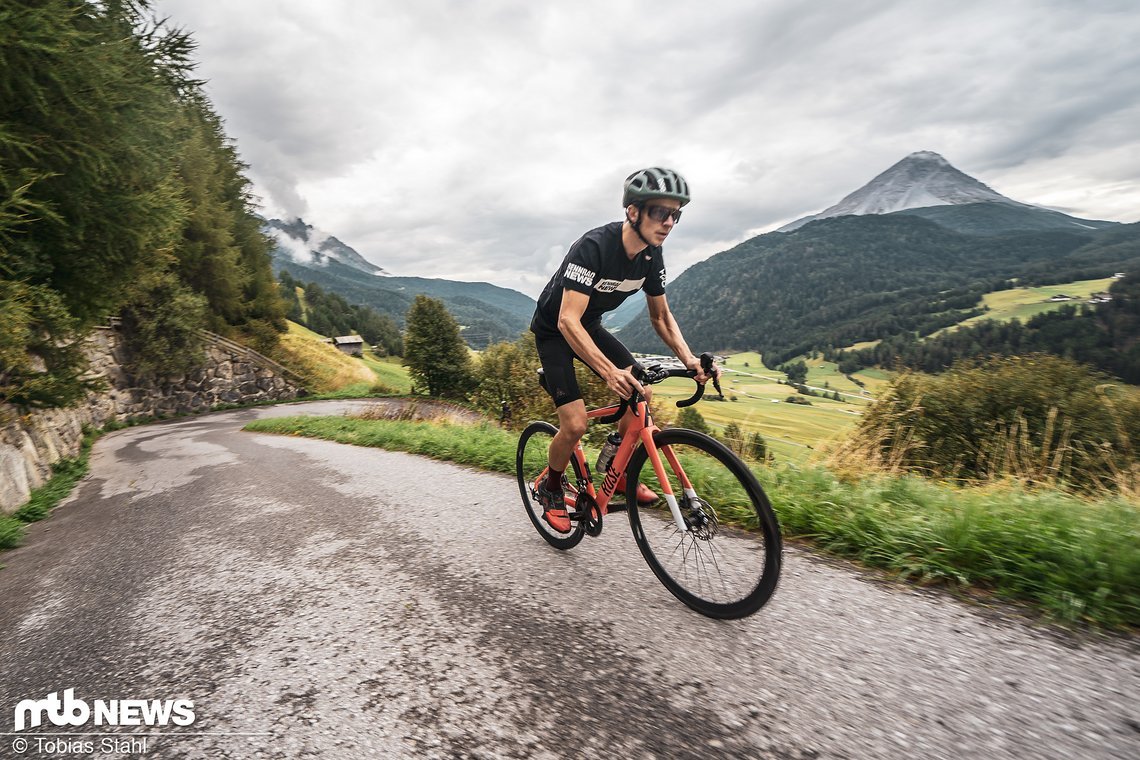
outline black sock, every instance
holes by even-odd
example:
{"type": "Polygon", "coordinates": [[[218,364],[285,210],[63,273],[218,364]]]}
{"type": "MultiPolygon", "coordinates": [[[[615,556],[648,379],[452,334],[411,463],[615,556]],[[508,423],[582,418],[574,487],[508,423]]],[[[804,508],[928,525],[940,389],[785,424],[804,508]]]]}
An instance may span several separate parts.
{"type": "Polygon", "coordinates": [[[548,491],[558,491],[562,490],[562,484],[561,480],[564,471],[555,471],[552,469],[548,469],[548,474],[544,488],[548,491]]]}

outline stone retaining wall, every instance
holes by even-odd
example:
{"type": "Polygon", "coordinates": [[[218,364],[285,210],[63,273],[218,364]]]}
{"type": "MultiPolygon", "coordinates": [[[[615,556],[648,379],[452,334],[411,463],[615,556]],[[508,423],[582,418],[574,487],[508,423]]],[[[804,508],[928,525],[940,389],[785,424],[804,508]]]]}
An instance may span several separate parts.
{"type": "Polygon", "coordinates": [[[69,409],[36,410],[22,416],[15,407],[0,405],[0,513],[12,513],[27,501],[32,490],[42,485],[50,477],[52,463],[78,455],[85,427],[99,429],[110,421],[125,422],[142,418],[173,416],[205,411],[224,404],[244,404],[258,401],[294,399],[305,394],[298,378],[283,367],[245,347],[214,334],[207,334],[206,357],[202,367],[188,374],[165,378],[157,382],[144,382],[128,374],[122,338],[114,327],[95,329],[88,342],[87,352],[92,372],[107,378],[107,390],[89,395],[85,401],[69,409]]]}

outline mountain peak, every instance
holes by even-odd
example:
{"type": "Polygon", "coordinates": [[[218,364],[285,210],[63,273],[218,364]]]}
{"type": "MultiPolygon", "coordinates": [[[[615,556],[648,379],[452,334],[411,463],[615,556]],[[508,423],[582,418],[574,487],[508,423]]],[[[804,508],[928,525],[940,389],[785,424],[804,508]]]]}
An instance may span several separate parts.
{"type": "Polygon", "coordinates": [[[291,220],[269,219],[263,225],[263,229],[275,238],[278,252],[291,258],[298,263],[325,266],[329,260],[335,260],[347,266],[372,275],[389,275],[384,269],[369,262],[351,247],[329,234],[322,231],[307,223],[300,216],[291,220]]]}
{"type": "Polygon", "coordinates": [[[907,161],[911,160],[918,161],[931,161],[943,165],[950,166],[949,162],[937,152],[923,150],[914,152],[905,157],[902,161],[907,161]]]}
{"type": "Polygon", "coordinates": [[[924,150],[910,154],[834,205],[817,214],[803,218],[781,228],[781,232],[791,231],[813,220],[846,215],[883,214],[910,209],[944,205],[959,205],[984,202],[997,202],[1020,206],[1024,205],[1003,196],[979,181],[957,169],[938,153],[924,150]]]}

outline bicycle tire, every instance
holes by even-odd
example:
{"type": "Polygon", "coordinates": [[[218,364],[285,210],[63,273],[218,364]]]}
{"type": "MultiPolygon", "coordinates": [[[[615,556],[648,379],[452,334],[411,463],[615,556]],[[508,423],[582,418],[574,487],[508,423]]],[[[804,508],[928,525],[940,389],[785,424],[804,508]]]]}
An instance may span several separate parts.
{"type": "Polygon", "coordinates": [[[694,527],[684,532],[679,529],[663,497],[653,507],[639,507],[635,494],[639,481],[664,494],[644,446],[638,446],[627,467],[627,499],[630,523],[636,543],[656,576],[672,594],[695,611],[712,618],[733,619],[752,615],[767,603],[776,588],[781,568],[782,543],[778,522],[767,497],[751,471],[732,451],[708,435],[685,429],[667,429],[654,435],[663,465],[687,523],[694,527]],[[686,494],[664,450],[670,449],[690,478],[699,497],[696,502],[686,494]],[[742,520],[751,532],[727,528],[721,523],[731,510],[737,522],[742,520]],[[729,590],[724,573],[733,573],[734,589],[729,590]]]}
{"type": "MultiPolygon", "coordinates": [[[[532,485],[546,468],[549,445],[558,429],[553,425],[545,422],[533,422],[525,428],[520,436],[516,456],[516,473],[520,492],[527,515],[537,531],[551,546],[561,550],[567,550],[577,545],[584,537],[585,521],[574,516],[572,507],[568,504],[571,515],[571,528],[567,534],[556,530],[542,518],[543,509],[533,494],[532,485]]],[[[571,457],[571,464],[576,480],[569,484],[565,492],[571,501],[577,498],[577,483],[585,480],[584,473],[580,472],[580,465],[576,457],[571,457]]]]}

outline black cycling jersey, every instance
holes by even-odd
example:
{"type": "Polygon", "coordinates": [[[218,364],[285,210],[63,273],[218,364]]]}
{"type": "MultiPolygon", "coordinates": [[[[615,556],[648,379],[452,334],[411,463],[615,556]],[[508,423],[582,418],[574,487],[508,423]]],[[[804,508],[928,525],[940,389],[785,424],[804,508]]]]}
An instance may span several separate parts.
{"type": "Polygon", "coordinates": [[[666,277],[661,246],[649,246],[630,261],[622,243],[622,222],[613,222],[585,233],[572,247],[540,296],[530,328],[541,339],[561,336],[557,323],[565,288],[588,294],[589,302],[580,322],[588,328],[600,323],[602,315],[617,308],[627,298],[643,288],[649,296],[664,295],[666,277]]]}

